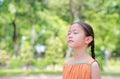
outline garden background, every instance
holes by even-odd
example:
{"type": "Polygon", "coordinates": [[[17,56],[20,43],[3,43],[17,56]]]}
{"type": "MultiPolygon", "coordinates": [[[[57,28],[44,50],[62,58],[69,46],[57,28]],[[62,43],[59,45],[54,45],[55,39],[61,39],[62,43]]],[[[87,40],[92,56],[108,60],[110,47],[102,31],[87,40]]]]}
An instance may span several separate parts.
{"type": "Polygon", "coordinates": [[[16,75],[20,75],[22,74],[26,75],[35,74],[57,74],[61,75],[62,73],[62,67],[65,60],[69,58],[73,55],[73,52],[71,48],[66,44],[66,40],[68,29],[73,22],[79,21],[83,21],[89,23],[93,28],[95,32],[95,43],[96,47],[95,48],[96,58],[100,64],[101,70],[101,74],[103,75],[107,75],[120,76],[120,21],[120,0],[0,0],[0,76],[16,75]]]}

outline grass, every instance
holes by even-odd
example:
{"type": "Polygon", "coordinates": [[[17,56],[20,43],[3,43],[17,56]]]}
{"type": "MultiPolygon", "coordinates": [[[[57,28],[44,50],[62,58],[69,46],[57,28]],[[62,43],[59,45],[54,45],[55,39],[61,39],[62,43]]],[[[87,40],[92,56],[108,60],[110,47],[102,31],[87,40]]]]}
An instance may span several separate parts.
{"type": "Polygon", "coordinates": [[[105,76],[120,76],[120,73],[110,72],[102,72],[101,74],[105,76]]]}
{"type": "MultiPolygon", "coordinates": [[[[43,71],[45,70],[32,71],[33,70],[30,71],[17,69],[0,69],[0,76],[6,76],[19,75],[29,75],[33,74],[31,75],[35,74],[33,75],[38,74],[56,74],[61,75],[62,73],[62,71],[43,71]]],[[[107,75],[108,77],[108,75],[113,76],[120,76],[120,73],[106,72],[102,72],[101,74],[103,75],[107,75]]]]}
{"type": "MultiPolygon", "coordinates": [[[[0,76],[5,76],[18,75],[29,75],[34,74],[32,75],[37,74],[57,74],[61,75],[62,73],[62,71],[58,71],[50,70],[49,71],[43,70],[22,70],[18,68],[19,69],[16,68],[12,68],[14,69],[0,69],[0,76]]],[[[101,74],[107,76],[105,75],[109,76],[107,75],[114,76],[120,76],[120,69],[119,65],[120,67],[120,63],[119,59],[115,60],[109,60],[108,65],[108,69],[110,69],[106,72],[102,71],[101,74]]]]}
{"type": "Polygon", "coordinates": [[[27,70],[13,69],[0,69],[0,76],[5,76],[18,75],[25,75],[38,74],[62,74],[62,72],[60,71],[47,71],[41,70],[35,71],[31,70],[27,70]]]}

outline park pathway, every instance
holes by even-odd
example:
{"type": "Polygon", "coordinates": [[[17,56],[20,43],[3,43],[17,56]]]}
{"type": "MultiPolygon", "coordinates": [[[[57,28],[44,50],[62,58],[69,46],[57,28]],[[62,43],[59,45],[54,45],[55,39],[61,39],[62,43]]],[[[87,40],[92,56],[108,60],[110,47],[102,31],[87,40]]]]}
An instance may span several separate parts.
{"type": "MultiPolygon", "coordinates": [[[[62,79],[62,76],[60,75],[32,75],[28,76],[24,75],[20,75],[18,76],[4,76],[2,77],[1,75],[0,79],[62,79]]],[[[102,78],[100,79],[120,79],[120,76],[102,76],[102,78]]]]}

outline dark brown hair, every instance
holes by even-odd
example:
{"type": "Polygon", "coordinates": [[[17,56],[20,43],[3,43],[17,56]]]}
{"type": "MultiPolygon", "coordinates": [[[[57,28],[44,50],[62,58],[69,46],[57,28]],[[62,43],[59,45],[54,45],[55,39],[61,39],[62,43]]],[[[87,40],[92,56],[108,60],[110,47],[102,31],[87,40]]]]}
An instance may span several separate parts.
{"type": "Polygon", "coordinates": [[[92,28],[89,24],[82,22],[77,22],[73,24],[78,24],[83,27],[83,28],[85,32],[86,36],[92,36],[93,40],[90,42],[88,46],[91,46],[91,55],[94,60],[95,58],[95,54],[94,50],[95,46],[94,48],[94,41],[95,43],[94,38],[94,32],[92,28]]]}

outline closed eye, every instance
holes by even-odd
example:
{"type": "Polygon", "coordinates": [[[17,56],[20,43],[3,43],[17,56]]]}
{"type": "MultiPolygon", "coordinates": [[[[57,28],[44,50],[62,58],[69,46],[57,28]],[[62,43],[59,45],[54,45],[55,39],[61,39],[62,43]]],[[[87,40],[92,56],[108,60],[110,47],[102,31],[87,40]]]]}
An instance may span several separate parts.
{"type": "Polygon", "coordinates": [[[70,33],[69,31],[68,35],[72,34],[70,33]]]}
{"type": "Polygon", "coordinates": [[[78,32],[74,32],[74,34],[78,34],[78,32]]]}
{"type": "Polygon", "coordinates": [[[76,34],[80,33],[77,31],[72,32],[75,34],[76,34]]]}

